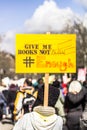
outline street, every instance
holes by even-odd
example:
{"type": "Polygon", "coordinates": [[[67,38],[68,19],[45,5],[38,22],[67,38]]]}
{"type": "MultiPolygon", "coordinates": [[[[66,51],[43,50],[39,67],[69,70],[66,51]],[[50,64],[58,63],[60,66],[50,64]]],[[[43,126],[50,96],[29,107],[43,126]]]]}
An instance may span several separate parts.
{"type": "Polygon", "coordinates": [[[0,121],[0,130],[12,130],[13,126],[12,122],[11,122],[10,118],[6,118],[8,119],[4,119],[3,121],[0,121]]]}

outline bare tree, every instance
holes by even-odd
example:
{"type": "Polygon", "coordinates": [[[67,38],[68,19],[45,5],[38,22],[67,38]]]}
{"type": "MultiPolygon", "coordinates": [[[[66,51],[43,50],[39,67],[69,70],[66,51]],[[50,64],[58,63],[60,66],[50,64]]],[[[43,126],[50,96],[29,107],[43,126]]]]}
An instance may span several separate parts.
{"type": "Polygon", "coordinates": [[[75,34],[76,34],[77,39],[76,40],[76,49],[77,63],[77,67],[86,67],[87,69],[87,27],[86,29],[80,21],[80,24],[77,24],[75,21],[74,26],[70,27],[72,26],[67,25],[66,30],[65,28],[64,33],[72,34],[70,33],[75,34]]]}
{"type": "Polygon", "coordinates": [[[2,37],[0,35],[0,44],[2,41],[2,37]]]}

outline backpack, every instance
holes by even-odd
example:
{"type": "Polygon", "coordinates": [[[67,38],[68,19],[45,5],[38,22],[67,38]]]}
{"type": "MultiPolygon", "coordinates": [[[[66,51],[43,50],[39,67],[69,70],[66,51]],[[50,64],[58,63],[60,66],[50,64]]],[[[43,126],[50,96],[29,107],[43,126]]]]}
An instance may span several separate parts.
{"type": "Polygon", "coordinates": [[[30,94],[25,92],[24,94],[23,103],[22,101],[24,112],[25,113],[27,113],[31,111],[34,103],[36,99],[33,95],[30,94]]]}

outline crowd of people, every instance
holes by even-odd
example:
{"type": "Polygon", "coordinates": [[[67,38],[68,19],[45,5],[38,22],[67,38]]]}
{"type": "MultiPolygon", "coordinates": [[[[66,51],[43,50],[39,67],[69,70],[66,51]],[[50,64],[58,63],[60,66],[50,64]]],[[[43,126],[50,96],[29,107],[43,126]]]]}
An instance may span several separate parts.
{"type": "Polygon", "coordinates": [[[87,81],[81,82],[79,81],[75,78],[71,78],[68,83],[60,82],[56,77],[55,80],[53,82],[49,83],[48,103],[48,106],[43,106],[44,102],[44,81],[42,77],[38,79],[33,83],[32,78],[28,78],[24,79],[23,85],[19,86],[17,85],[19,84],[10,84],[8,87],[8,89],[5,89],[0,92],[0,113],[2,113],[2,119],[6,118],[6,117],[10,112],[12,116],[11,117],[13,124],[14,122],[14,126],[13,130],[28,130],[26,129],[35,130],[83,130],[83,128],[81,125],[81,121],[83,113],[87,110],[87,81]]]}

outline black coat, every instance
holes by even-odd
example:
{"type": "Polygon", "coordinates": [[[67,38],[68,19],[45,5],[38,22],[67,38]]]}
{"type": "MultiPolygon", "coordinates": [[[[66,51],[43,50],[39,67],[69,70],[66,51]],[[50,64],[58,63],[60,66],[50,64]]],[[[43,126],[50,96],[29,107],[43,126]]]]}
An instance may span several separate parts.
{"type": "MultiPolygon", "coordinates": [[[[49,85],[49,89],[48,100],[48,106],[50,106],[54,107],[58,99],[60,92],[61,91],[57,88],[53,86],[49,85]]],[[[38,90],[38,95],[36,101],[37,102],[35,102],[33,107],[40,105],[43,105],[44,101],[44,86],[38,90]]]]}
{"type": "Polygon", "coordinates": [[[85,88],[81,88],[83,89],[78,93],[76,94],[70,93],[68,92],[65,99],[65,106],[64,104],[65,108],[65,109],[67,113],[67,125],[69,129],[70,130],[79,130],[79,121],[82,114],[83,109],[84,111],[85,101],[86,92],[85,88]]]}
{"type": "Polygon", "coordinates": [[[12,104],[14,104],[14,102],[16,98],[16,93],[18,92],[10,90],[8,92],[8,96],[7,100],[8,106],[12,104]]]}

